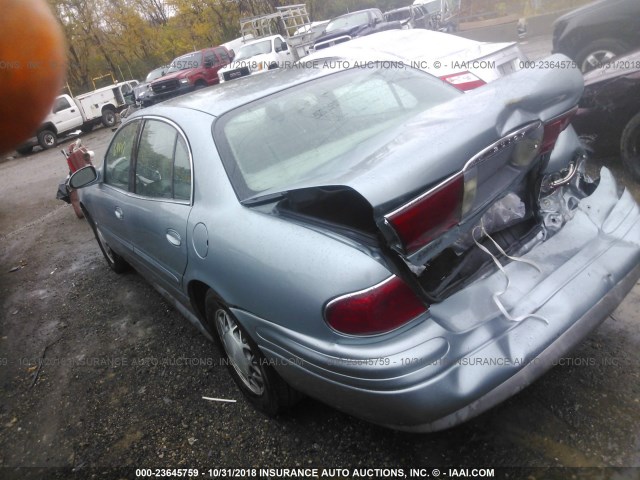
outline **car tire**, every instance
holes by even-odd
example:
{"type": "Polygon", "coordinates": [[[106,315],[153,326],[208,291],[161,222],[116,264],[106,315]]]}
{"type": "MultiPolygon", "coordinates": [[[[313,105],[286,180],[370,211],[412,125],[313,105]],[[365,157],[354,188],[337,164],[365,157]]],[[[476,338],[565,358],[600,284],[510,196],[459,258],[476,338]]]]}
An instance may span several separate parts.
{"type": "Polygon", "coordinates": [[[26,146],[24,147],[20,147],[15,150],[22,155],[27,155],[33,152],[33,146],[26,146]]]}
{"type": "Polygon", "coordinates": [[[99,226],[95,224],[95,223],[85,208],[81,207],[82,211],[93,231],[99,246],[108,265],[115,273],[120,274],[129,270],[130,268],[129,264],[119,255],[111,249],[101,232],[99,226]]]}
{"type": "Polygon", "coordinates": [[[256,344],[241,325],[227,306],[215,295],[213,291],[209,289],[205,297],[206,328],[211,333],[224,356],[225,362],[234,381],[247,399],[253,404],[255,408],[269,416],[274,416],[292,406],[300,399],[301,395],[287,384],[269,363],[256,344]]]}
{"type": "Polygon", "coordinates": [[[609,39],[602,39],[592,42],[577,53],[575,60],[577,65],[583,73],[585,73],[596,68],[609,61],[616,56],[628,51],[628,47],[624,43],[617,40],[609,39]]]}
{"type": "Polygon", "coordinates": [[[48,130],[41,130],[37,135],[38,142],[41,147],[46,150],[55,147],[57,144],[57,137],[54,131],[48,130]]]}
{"type": "Polygon", "coordinates": [[[117,120],[116,114],[114,110],[108,108],[103,111],[102,116],[102,120],[101,120],[103,125],[108,128],[112,127],[116,124],[117,120]]]}
{"type": "Polygon", "coordinates": [[[624,166],[634,179],[638,182],[640,182],[640,113],[638,113],[628,122],[623,131],[621,138],[621,155],[624,166]]]}

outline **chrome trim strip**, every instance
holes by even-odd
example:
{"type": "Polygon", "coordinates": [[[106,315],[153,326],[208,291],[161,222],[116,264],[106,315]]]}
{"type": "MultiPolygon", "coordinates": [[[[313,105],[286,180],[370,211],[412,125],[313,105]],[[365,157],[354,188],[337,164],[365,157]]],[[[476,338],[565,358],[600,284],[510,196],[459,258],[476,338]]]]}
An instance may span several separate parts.
{"type": "Polygon", "coordinates": [[[177,200],[172,198],[150,197],[145,196],[137,194],[133,192],[126,191],[108,184],[102,182],[101,186],[107,187],[120,193],[128,197],[137,199],[151,201],[177,204],[190,206],[193,204],[189,201],[185,200],[177,200]]]}
{"type": "MultiPolygon", "coordinates": [[[[395,215],[401,211],[412,206],[453,180],[460,175],[464,175],[469,169],[475,166],[482,160],[488,159],[511,144],[514,138],[526,135],[527,133],[540,127],[543,122],[536,121],[509,134],[482,150],[468,161],[466,163],[462,170],[456,172],[431,189],[397,208],[391,212],[384,215],[384,219],[388,222],[390,217],[395,215]]],[[[516,141],[520,141],[519,137],[516,141]]]]}
{"type": "Polygon", "coordinates": [[[511,145],[513,141],[518,142],[523,138],[515,138],[518,137],[523,137],[528,133],[538,128],[542,125],[542,121],[535,121],[503,137],[489,146],[482,150],[468,161],[462,169],[462,173],[484,161],[511,145]]]}

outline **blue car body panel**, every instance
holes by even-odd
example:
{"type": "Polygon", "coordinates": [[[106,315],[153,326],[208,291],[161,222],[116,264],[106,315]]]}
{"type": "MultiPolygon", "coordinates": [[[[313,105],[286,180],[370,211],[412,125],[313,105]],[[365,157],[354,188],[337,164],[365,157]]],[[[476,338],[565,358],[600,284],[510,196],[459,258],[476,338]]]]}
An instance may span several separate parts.
{"type": "MultiPolygon", "coordinates": [[[[191,202],[152,201],[99,183],[82,191],[81,200],[93,219],[104,226],[115,251],[127,259],[207,334],[200,321],[203,311],[196,295],[202,285],[212,289],[226,304],[279,373],[293,387],[353,415],[397,429],[416,431],[439,430],[469,419],[528,385],[593,329],[616,306],[640,276],[640,212],[628,192],[619,197],[613,176],[605,169],[595,192],[577,199],[578,176],[560,183],[555,196],[538,198],[557,201],[557,214],[563,216],[562,226],[542,228],[517,250],[520,258],[483,273],[409,323],[387,333],[368,336],[345,335],[330,328],[323,315],[329,300],[376,285],[397,272],[404,259],[392,255],[384,244],[368,244],[328,227],[283,216],[274,205],[248,206],[241,203],[221,156],[226,154],[214,141],[211,130],[224,114],[246,104],[332,73],[299,71],[270,73],[206,90],[137,113],[128,122],[151,118],[168,119],[186,134],[192,159],[193,190],[191,202]],[[124,221],[111,219],[117,207],[124,212],[124,221]]],[[[375,213],[382,213],[462,168],[475,154],[523,125],[547,121],[572,108],[581,96],[581,75],[575,70],[546,70],[516,73],[439,106],[419,116],[392,139],[382,138],[365,162],[356,158],[341,172],[338,168],[330,184],[352,188],[369,202],[375,213]]],[[[563,171],[582,154],[574,132],[567,130],[551,156],[521,170],[496,161],[514,171],[509,179],[486,175],[486,192],[499,185],[500,191],[514,190],[530,176],[563,171]]],[[[329,175],[291,188],[313,188],[328,184],[329,175]]],[[[483,204],[469,221],[471,228],[490,207],[483,204]]],[[[513,154],[512,146],[506,145],[495,157],[513,154]]]]}

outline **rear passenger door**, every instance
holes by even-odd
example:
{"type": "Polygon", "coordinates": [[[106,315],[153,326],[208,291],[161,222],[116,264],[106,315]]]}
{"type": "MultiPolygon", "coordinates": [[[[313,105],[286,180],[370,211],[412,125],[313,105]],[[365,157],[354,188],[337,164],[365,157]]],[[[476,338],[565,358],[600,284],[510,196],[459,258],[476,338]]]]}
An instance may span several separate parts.
{"type": "Polygon", "coordinates": [[[178,126],[167,120],[159,118],[146,118],[142,126],[135,160],[134,186],[127,214],[134,255],[137,262],[157,279],[164,287],[169,289],[175,294],[180,294],[183,275],[187,265],[187,222],[191,210],[192,188],[192,162],[188,142],[178,126]]]}

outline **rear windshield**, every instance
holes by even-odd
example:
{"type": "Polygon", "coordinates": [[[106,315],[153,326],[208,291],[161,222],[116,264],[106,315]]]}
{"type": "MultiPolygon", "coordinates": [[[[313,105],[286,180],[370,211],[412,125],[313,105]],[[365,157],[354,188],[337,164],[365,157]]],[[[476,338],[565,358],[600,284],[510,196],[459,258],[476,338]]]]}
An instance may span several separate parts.
{"type": "Polygon", "coordinates": [[[390,142],[388,136],[409,119],[439,104],[461,95],[459,91],[431,75],[409,68],[356,68],[325,76],[253,102],[225,114],[214,124],[214,133],[225,167],[240,200],[245,200],[258,195],[283,191],[296,184],[321,177],[331,177],[332,173],[355,167],[366,160],[361,153],[370,147],[390,142]]]}

